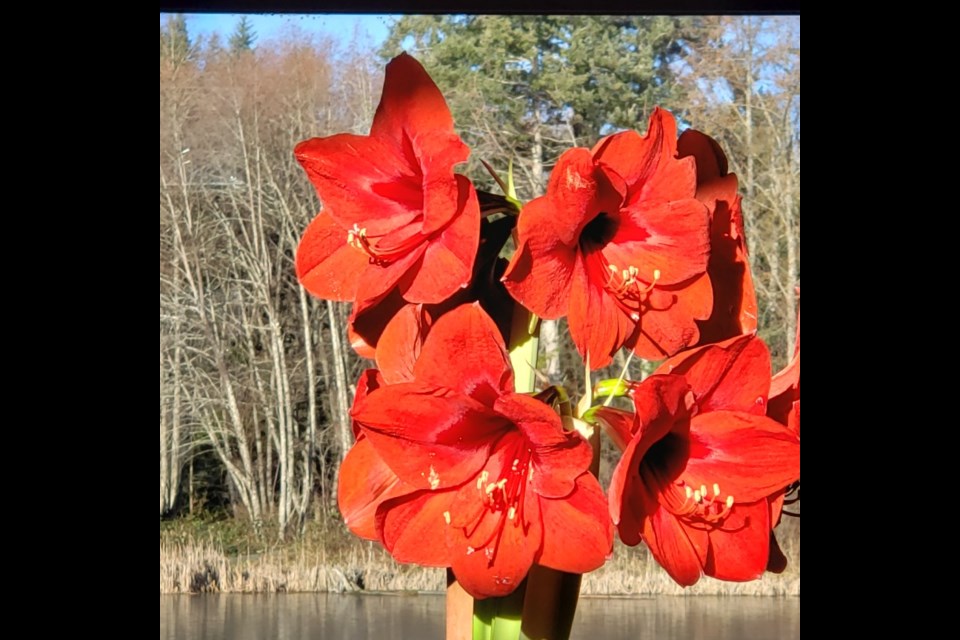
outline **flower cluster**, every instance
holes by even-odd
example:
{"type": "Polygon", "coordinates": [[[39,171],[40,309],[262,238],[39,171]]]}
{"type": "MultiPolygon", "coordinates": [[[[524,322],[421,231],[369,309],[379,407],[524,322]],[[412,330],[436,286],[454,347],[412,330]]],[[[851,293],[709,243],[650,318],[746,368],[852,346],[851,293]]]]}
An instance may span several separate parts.
{"type": "Polygon", "coordinates": [[[301,142],[295,151],[323,206],[303,235],[296,257],[297,276],[308,291],[321,298],[353,302],[349,331],[356,352],[377,362],[360,377],[351,414],[356,442],[340,467],[339,504],[347,525],[356,535],[380,542],[398,561],[449,568],[474,598],[506,595],[516,589],[534,564],[577,574],[597,569],[611,553],[614,527],[627,545],[644,544],[679,584],[692,585],[703,575],[728,580],[749,580],[783,565],[773,532],[788,494],[799,482],[799,347],[788,368],[772,377],[768,347],[756,336],[757,312],[736,182],[716,141],[692,129],[679,136],[673,115],[657,107],[644,133],[625,131],[606,136],[592,148],[567,149],[554,165],[545,194],[519,207],[515,198],[479,192],[468,178],[453,171],[470,156],[439,89],[416,59],[403,53],[387,65],[383,93],[368,136],[341,134],[301,142]],[[573,343],[592,371],[608,365],[621,348],[663,364],[645,381],[623,385],[634,410],[600,407],[580,416],[546,401],[566,394],[518,384],[508,351],[522,341],[509,328],[528,327],[530,314],[549,319],[566,317],[573,343]],[[623,452],[606,495],[597,480],[593,452],[577,417],[601,426],[623,452]],[[499,257],[511,234],[517,248],[509,260],[499,257]]]}

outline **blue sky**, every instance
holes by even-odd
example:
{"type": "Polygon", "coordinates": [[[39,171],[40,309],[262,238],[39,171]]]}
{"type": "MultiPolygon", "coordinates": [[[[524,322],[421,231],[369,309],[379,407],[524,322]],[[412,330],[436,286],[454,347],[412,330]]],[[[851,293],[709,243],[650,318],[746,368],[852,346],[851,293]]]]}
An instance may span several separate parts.
{"type": "MultiPolygon", "coordinates": [[[[361,36],[365,31],[374,46],[381,44],[388,36],[389,26],[397,15],[319,14],[247,14],[259,41],[267,41],[279,35],[285,26],[293,25],[307,32],[333,36],[344,42],[350,41],[357,27],[361,36]]],[[[241,16],[237,14],[186,14],[188,32],[192,38],[202,35],[206,37],[217,31],[224,40],[232,33],[241,16]]],[[[160,25],[164,24],[168,14],[160,13],[160,25]]]]}

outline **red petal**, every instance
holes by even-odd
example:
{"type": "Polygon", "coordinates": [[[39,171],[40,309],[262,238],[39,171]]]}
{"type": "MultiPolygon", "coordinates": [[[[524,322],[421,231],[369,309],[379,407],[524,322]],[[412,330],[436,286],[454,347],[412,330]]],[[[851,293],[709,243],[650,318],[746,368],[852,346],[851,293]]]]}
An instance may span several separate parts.
{"type": "Polygon", "coordinates": [[[404,52],[389,62],[386,68],[383,91],[371,128],[371,136],[382,137],[392,141],[405,150],[411,163],[418,158],[422,166],[445,165],[449,167],[468,158],[469,150],[454,133],[454,123],[449,109],[439,89],[418,61],[404,52]]]}
{"type": "Polygon", "coordinates": [[[541,317],[549,319],[555,319],[567,314],[572,278],[577,252],[577,244],[567,245],[562,242],[552,220],[554,209],[549,198],[541,197],[530,202],[523,209],[518,223],[519,245],[502,279],[504,284],[514,299],[541,317]]]}
{"type": "Polygon", "coordinates": [[[438,303],[470,284],[479,241],[480,219],[479,205],[475,190],[467,178],[457,175],[455,184],[459,187],[459,196],[456,191],[449,205],[452,221],[437,237],[431,238],[427,245],[420,265],[411,271],[400,283],[400,291],[406,300],[428,303],[438,303]]]}
{"type": "Polygon", "coordinates": [[[446,540],[448,526],[445,514],[449,515],[450,504],[455,492],[449,491],[439,492],[418,492],[382,503],[377,512],[377,528],[384,545],[397,561],[435,567],[444,567],[451,565],[451,557],[447,547],[446,540]]]}
{"type": "Polygon", "coordinates": [[[514,520],[508,520],[502,511],[484,510],[483,520],[473,536],[466,538],[451,527],[449,541],[453,572],[465,590],[478,599],[509,594],[515,590],[528,572],[542,544],[543,532],[538,500],[526,500],[522,511],[514,520]],[[480,544],[490,537],[491,532],[493,537],[490,543],[481,548],[480,544]],[[469,546],[470,541],[478,547],[469,546]]]}
{"type": "Polygon", "coordinates": [[[661,202],[693,197],[696,190],[696,175],[695,162],[691,159],[677,159],[676,123],[672,115],[657,107],[651,115],[647,133],[642,138],[636,131],[627,131],[611,135],[601,141],[594,147],[593,154],[598,163],[612,169],[623,178],[629,189],[628,202],[633,203],[640,201],[661,202]]]}
{"type": "Polygon", "coordinates": [[[787,366],[782,370],[773,376],[770,387],[770,394],[771,400],[775,396],[787,393],[792,389],[796,390],[797,398],[799,398],[800,360],[800,319],[798,314],[798,319],[795,346],[794,354],[787,366]]]}
{"type": "Polygon", "coordinates": [[[712,214],[711,231],[711,255],[708,269],[714,288],[714,308],[710,318],[702,324],[703,343],[720,341],[736,335],[751,333],[756,330],[758,313],[755,290],[747,254],[746,240],[743,234],[739,195],[729,201],[718,200],[712,214]]]}
{"type": "Polygon", "coordinates": [[[376,509],[384,501],[414,491],[413,487],[404,484],[399,479],[382,460],[366,438],[361,438],[350,450],[340,467],[338,486],[338,502],[341,513],[348,528],[356,535],[369,540],[379,539],[376,529],[376,509]]]}
{"type": "Polygon", "coordinates": [[[537,561],[541,565],[567,572],[584,573],[601,567],[612,551],[613,529],[607,510],[607,501],[596,478],[587,472],[576,478],[576,486],[572,494],[562,499],[540,498],[544,534],[543,545],[537,561]]]}
{"type": "Polygon", "coordinates": [[[377,364],[388,384],[412,381],[414,365],[420,353],[424,339],[429,329],[429,318],[420,304],[415,305],[407,304],[402,307],[386,325],[377,344],[377,364]]]}
{"type": "Polygon", "coordinates": [[[373,352],[369,356],[359,350],[360,356],[376,358],[376,348],[382,333],[389,322],[407,303],[395,288],[379,298],[369,299],[362,296],[355,302],[348,320],[348,334],[351,338],[351,344],[356,350],[358,343],[361,348],[373,352]]]}
{"type": "Polygon", "coordinates": [[[620,336],[620,311],[611,295],[602,286],[589,278],[580,255],[578,255],[574,271],[568,314],[568,324],[572,340],[583,358],[589,357],[589,365],[592,371],[606,366],[612,361],[612,357],[620,345],[617,341],[620,336]]]}
{"type": "Polygon", "coordinates": [[[335,222],[326,211],[321,211],[311,222],[304,233],[297,250],[296,261],[296,269],[299,280],[311,294],[324,299],[343,301],[351,300],[355,297],[359,278],[368,267],[369,259],[364,253],[347,243],[347,231],[335,222]]]}
{"type": "Polygon", "coordinates": [[[367,339],[356,331],[354,325],[348,321],[347,330],[347,337],[351,347],[359,357],[369,359],[375,359],[376,355],[376,350],[374,346],[368,343],[367,339]]]}
{"type": "Polygon", "coordinates": [[[477,303],[463,305],[441,316],[432,328],[414,368],[414,375],[420,384],[458,390],[491,408],[501,393],[513,391],[513,377],[508,355],[496,325],[477,303]]]}
{"type": "Polygon", "coordinates": [[[697,404],[701,413],[720,410],[744,411],[762,416],[766,410],[766,399],[769,388],[769,372],[771,368],[769,352],[764,342],[755,336],[742,336],[714,345],[710,345],[683,353],[663,363],[656,372],[669,372],[683,375],[690,384],[697,399],[697,404]]]}
{"type": "Polygon", "coordinates": [[[722,497],[732,495],[737,504],[754,502],[770,496],[798,479],[800,475],[800,443],[798,438],[781,425],[769,418],[740,412],[716,411],[698,415],[691,419],[689,459],[682,479],[692,486],[719,484],[722,497]]]}
{"type": "Polygon", "coordinates": [[[595,415],[606,433],[621,452],[623,452],[632,438],[632,434],[635,426],[634,413],[611,407],[602,407],[597,411],[595,415]]]}
{"type": "Polygon", "coordinates": [[[698,201],[692,198],[654,203],[642,202],[632,207],[621,210],[619,225],[615,234],[602,251],[609,263],[623,270],[632,265],[639,270],[639,277],[646,282],[653,282],[655,270],[659,272],[658,286],[667,286],[681,283],[706,272],[710,253],[709,217],[707,209],[698,201]]]}
{"type": "Polygon", "coordinates": [[[533,487],[540,496],[551,498],[561,498],[570,494],[574,489],[577,477],[589,468],[593,455],[591,446],[577,434],[564,431],[559,416],[548,406],[529,396],[511,393],[497,399],[494,409],[511,420],[516,425],[533,454],[533,487]]]}
{"type": "Polygon", "coordinates": [[[355,405],[351,413],[380,455],[401,479],[415,487],[437,489],[459,485],[474,476],[486,462],[492,445],[509,424],[502,416],[460,392],[426,387],[418,382],[385,386],[355,405]]]}
{"type": "Polygon", "coordinates": [[[697,130],[687,129],[680,136],[677,143],[678,157],[694,156],[696,165],[698,185],[709,184],[714,180],[727,175],[727,160],[718,143],[709,136],[697,130]]]}
{"type": "Polygon", "coordinates": [[[671,513],[662,507],[644,521],[643,538],[655,559],[680,586],[691,586],[697,582],[703,573],[703,565],[708,553],[708,536],[706,531],[690,527],[686,527],[671,513]]]}
{"type": "Polygon", "coordinates": [[[699,330],[695,321],[709,316],[712,306],[712,289],[709,277],[705,274],[690,282],[676,287],[663,288],[657,287],[651,292],[650,306],[641,316],[639,330],[633,339],[627,341],[625,345],[641,357],[650,360],[659,360],[697,343],[699,339],[699,330]]]}
{"type": "Polygon", "coordinates": [[[374,138],[349,134],[340,134],[329,137],[309,139],[297,145],[294,152],[317,191],[325,211],[346,231],[352,229],[355,223],[372,240],[410,224],[422,215],[422,186],[418,168],[410,164],[394,146],[374,138]]]}
{"type": "Polygon", "coordinates": [[[584,148],[572,148],[562,154],[551,172],[546,197],[549,204],[549,212],[541,211],[539,217],[524,221],[525,210],[521,211],[518,232],[522,241],[540,221],[547,222],[558,243],[570,246],[577,246],[581,230],[602,211],[617,207],[620,202],[604,173],[598,169],[589,151],[584,148]],[[541,220],[545,213],[550,216],[548,220],[541,220]]]}
{"type": "MultiPolygon", "coordinates": [[[[356,405],[371,392],[383,386],[386,382],[378,369],[367,369],[361,375],[357,383],[353,404],[356,405]]],[[[359,440],[360,434],[359,425],[352,419],[352,427],[354,438],[359,440]]]]}
{"type": "Polygon", "coordinates": [[[761,500],[752,504],[737,504],[720,526],[709,531],[710,549],[704,568],[706,574],[718,579],[732,581],[745,581],[759,578],[767,566],[770,548],[770,531],[769,510],[766,500],[761,500]]]}

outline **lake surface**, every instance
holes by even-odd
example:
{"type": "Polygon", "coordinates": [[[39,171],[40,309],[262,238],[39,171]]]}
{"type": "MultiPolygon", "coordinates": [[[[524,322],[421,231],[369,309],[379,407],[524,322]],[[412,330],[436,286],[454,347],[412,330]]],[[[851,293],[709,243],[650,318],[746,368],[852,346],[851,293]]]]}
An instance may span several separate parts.
{"type": "MultiPolygon", "coordinates": [[[[439,595],[319,594],[279,594],[275,595],[208,594],[160,596],[160,640],[285,640],[442,639],[444,634],[444,598],[439,595]]],[[[795,640],[800,639],[800,599],[733,596],[661,596],[654,598],[581,598],[572,632],[572,639],[593,640],[795,640]]]]}

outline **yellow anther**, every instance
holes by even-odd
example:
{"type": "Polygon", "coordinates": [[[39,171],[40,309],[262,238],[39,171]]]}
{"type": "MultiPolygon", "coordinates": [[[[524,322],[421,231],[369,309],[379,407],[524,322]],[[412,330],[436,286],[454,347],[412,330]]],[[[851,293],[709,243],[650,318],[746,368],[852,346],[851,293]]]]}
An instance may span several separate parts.
{"type": "Polygon", "coordinates": [[[506,485],[507,483],[507,479],[503,478],[496,483],[496,487],[502,491],[506,485]]]}
{"type": "Polygon", "coordinates": [[[688,499],[692,497],[693,493],[693,491],[690,486],[686,485],[685,488],[686,498],[688,499]]]}
{"type": "Polygon", "coordinates": [[[653,273],[653,277],[654,281],[655,282],[659,280],[661,276],[661,272],[659,269],[655,269],[653,273]]]}
{"type": "Polygon", "coordinates": [[[486,482],[489,476],[488,470],[483,470],[480,475],[477,482],[477,490],[481,490],[486,482]]]}
{"type": "Polygon", "coordinates": [[[361,244],[361,239],[365,238],[366,234],[366,228],[360,228],[358,224],[354,222],[353,228],[348,231],[348,236],[347,243],[351,245],[357,246],[361,244]]]}
{"type": "Polygon", "coordinates": [[[451,515],[449,511],[446,511],[442,513],[445,521],[448,526],[451,522],[451,515]]]}
{"type": "Polygon", "coordinates": [[[734,504],[734,500],[733,496],[728,496],[725,503],[727,508],[730,509],[732,508],[734,504]]]}
{"type": "Polygon", "coordinates": [[[507,516],[509,520],[513,520],[516,514],[516,508],[512,506],[511,506],[508,511],[508,516],[507,516]]]}
{"type": "Polygon", "coordinates": [[[720,495],[720,491],[719,484],[714,482],[713,487],[713,492],[715,497],[720,495]]]}
{"type": "Polygon", "coordinates": [[[706,485],[701,485],[700,489],[700,493],[703,498],[706,498],[708,494],[706,485]]]}
{"type": "Polygon", "coordinates": [[[615,265],[611,264],[607,266],[609,267],[608,268],[611,272],[615,273],[619,270],[618,269],[615,265]]]}
{"type": "Polygon", "coordinates": [[[693,492],[693,497],[695,502],[700,503],[701,501],[701,494],[699,490],[697,490],[693,492]]]}
{"type": "Polygon", "coordinates": [[[519,463],[519,459],[514,459],[512,463],[512,468],[511,466],[512,471],[516,471],[518,468],[519,463]]]}
{"type": "Polygon", "coordinates": [[[484,490],[487,495],[490,495],[495,490],[496,486],[494,483],[491,483],[486,486],[484,490]]]}

